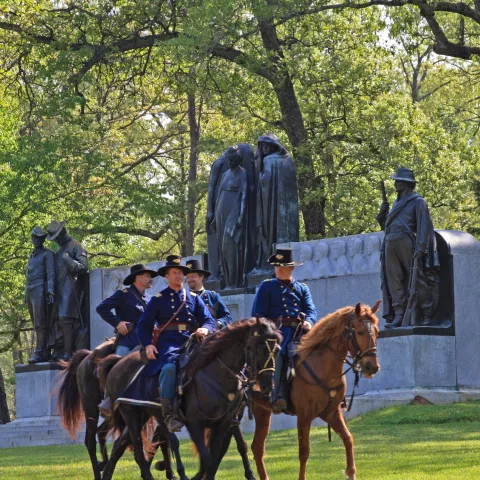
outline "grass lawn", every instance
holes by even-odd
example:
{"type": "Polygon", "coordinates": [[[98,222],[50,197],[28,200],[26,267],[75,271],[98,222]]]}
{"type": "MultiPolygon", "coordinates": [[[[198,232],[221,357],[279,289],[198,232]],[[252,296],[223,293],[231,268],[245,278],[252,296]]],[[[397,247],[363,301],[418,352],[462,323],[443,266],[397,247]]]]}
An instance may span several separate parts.
{"type": "MultiPolygon", "coordinates": [[[[359,480],[421,480],[425,479],[464,480],[480,480],[480,402],[444,406],[408,406],[392,408],[374,412],[350,421],[349,425],[356,441],[356,460],[359,480]]],[[[87,452],[83,446],[65,446],[61,447],[30,447],[10,449],[0,449],[0,480],[30,479],[34,480],[59,479],[80,480],[92,478],[87,452]]],[[[311,454],[308,466],[308,478],[312,480],[342,479],[345,462],[343,444],[335,434],[332,443],[328,443],[326,428],[313,428],[311,435],[311,454]]],[[[296,480],[298,471],[296,430],[272,432],[268,439],[266,463],[271,480],[296,480]]],[[[217,480],[240,480],[244,478],[241,461],[233,444],[220,468],[217,480]]],[[[141,476],[130,452],[118,464],[114,480],[137,479],[141,476]]],[[[181,448],[188,474],[194,475],[198,461],[192,457],[189,443],[184,441],[181,448]]],[[[163,473],[155,472],[155,477],[161,479],[165,478],[163,473]]],[[[251,435],[246,439],[250,443],[251,435]]]]}

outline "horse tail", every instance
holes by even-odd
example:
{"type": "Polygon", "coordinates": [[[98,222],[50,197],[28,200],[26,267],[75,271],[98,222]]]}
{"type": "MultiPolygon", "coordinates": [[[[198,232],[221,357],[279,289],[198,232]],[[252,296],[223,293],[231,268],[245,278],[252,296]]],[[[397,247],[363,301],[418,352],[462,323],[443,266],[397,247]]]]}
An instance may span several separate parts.
{"type": "Polygon", "coordinates": [[[156,420],[152,417],[150,417],[143,427],[141,434],[145,453],[153,459],[155,455],[162,440],[154,441],[157,425],[156,420]]]}
{"type": "Polygon", "coordinates": [[[80,394],[76,376],[78,368],[81,363],[91,352],[85,348],[74,353],[70,362],[60,362],[61,366],[65,368],[60,374],[58,382],[61,382],[57,398],[57,407],[60,414],[61,421],[64,428],[72,439],[76,437],[79,426],[84,416],[82,408],[80,394]]]}
{"type": "Polygon", "coordinates": [[[101,388],[102,390],[105,388],[106,382],[108,375],[112,369],[118,362],[123,358],[115,354],[112,354],[102,359],[98,360],[98,368],[97,370],[101,388]]]}

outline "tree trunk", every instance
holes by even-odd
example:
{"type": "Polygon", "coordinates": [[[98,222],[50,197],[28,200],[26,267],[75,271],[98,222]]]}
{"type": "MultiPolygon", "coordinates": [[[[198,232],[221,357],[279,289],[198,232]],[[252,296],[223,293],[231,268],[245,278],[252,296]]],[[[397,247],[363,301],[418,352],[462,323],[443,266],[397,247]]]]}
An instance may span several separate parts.
{"type": "Polygon", "coordinates": [[[272,79],[272,85],[277,97],[282,115],[282,123],[293,149],[292,153],[296,164],[300,204],[303,216],[307,239],[325,235],[325,225],[324,210],[325,198],[323,192],[323,185],[316,175],[312,157],[307,151],[308,141],[308,135],[291,77],[285,62],[283,53],[272,18],[270,18],[260,21],[260,30],[264,47],[273,58],[275,74],[272,79]]]}
{"type": "Polygon", "coordinates": [[[189,166],[188,181],[187,204],[187,220],[186,243],[185,248],[187,256],[192,256],[194,253],[195,211],[198,195],[196,183],[197,174],[198,145],[200,134],[200,128],[197,122],[196,113],[195,94],[191,92],[187,94],[188,100],[188,115],[190,139],[190,147],[189,166]]]}
{"type": "Polygon", "coordinates": [[[6,393],[4,379],[1,369],[0,370],[0,424],[5,424],[10,422],[10,418],[6,397],[6,393]]]}

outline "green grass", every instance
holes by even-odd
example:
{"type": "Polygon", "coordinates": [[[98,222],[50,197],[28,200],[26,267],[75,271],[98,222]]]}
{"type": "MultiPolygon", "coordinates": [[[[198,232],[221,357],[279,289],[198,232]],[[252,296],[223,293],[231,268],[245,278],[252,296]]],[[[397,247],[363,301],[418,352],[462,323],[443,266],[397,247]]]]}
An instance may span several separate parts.
{"type": "MultiPolygon", "coordinates": [[[[356,461],[358,472],[358,480],[422,480],[426,479],[463,480],[480,480],[480,402],[444,406],[408,406],[391,408],[371,413],[350,421],[349,425],[356,441],[356,461]]],[[[56,479],[82,480],[92,478],[90,466],[86,450],[83,446],[64,446],[60,447],[31,447],[0,450],[0,480],[10,480],[26,478],[33,480],[56,479]]],[[[308,466],[308,479],[313,480],[342,479],[345,464],[343,444],[335,434],[332,443],[328,443],[326,428],[313,428],[311,435],[311,454],[308,466]]],[[[271,480],[296,480],[298,471],[296,430],[286,430],[271,433],[268,439],[266,462],[271,480]]],[[[244,478],[240,457],[232,445],[220,468],[217,480],[240,480],[244,478]]],[[[139,473],[131,453],[127,453],[118,464],[114,480],[138,479],[139,473]]],[[[192,455],[188,442],[183,442],[181,448],[188,474],[192,475],[196,471],[197,461],[192,455]]],[[[163,473],[155,472],[155,477],[161,479],[165,478],[163,473]]],[[[251,442],[251,434],[246,441],[251,442]]]]}

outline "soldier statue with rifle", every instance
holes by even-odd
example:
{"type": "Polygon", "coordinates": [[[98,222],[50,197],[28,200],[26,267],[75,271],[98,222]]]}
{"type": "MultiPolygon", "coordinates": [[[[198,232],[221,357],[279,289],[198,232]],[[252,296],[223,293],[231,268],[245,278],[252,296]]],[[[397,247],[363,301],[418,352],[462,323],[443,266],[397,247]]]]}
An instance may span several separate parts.
{"type": "Polygon", "coordinates": [[[398,168],[397,173],[391,176],[395,183],[397,197],[391,210],[382,184],[383,202],[379,213],[376,218],[385,233],[385,237],[381,251],[382,267],[381,271],[384,302],[384,317],[387,321],[385,328],[392,328],[411,325],[432,325],[432,319],[438,299],[434,298],[436,290],[429,285],[429,272],[439,269],[439,263],[433,226],[426,201],[415,191],[416,181],[412,170],[405,168],[398,168]],[[412,315],[415,310],[419,316],[412,315]]]}

